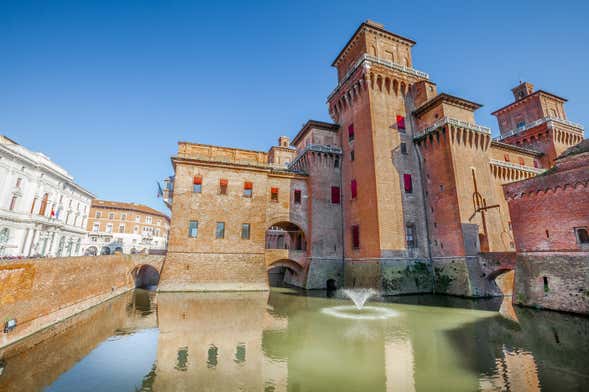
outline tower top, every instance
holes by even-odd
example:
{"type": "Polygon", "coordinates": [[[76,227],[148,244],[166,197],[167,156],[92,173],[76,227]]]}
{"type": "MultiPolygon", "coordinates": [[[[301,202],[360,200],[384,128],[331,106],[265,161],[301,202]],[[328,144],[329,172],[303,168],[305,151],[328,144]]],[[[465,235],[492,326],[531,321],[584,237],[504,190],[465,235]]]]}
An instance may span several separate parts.
{"type": "Polygon", "coordinates": [[[514,96],[516,101],[520,100],[533,93],[534,91],[534,85],[528,82],[521,82],[520,80],[520,84],[511,90],[514,96]]]}
{"type": "MultiPolygon", "coordinates": [[[[408,38],[398,35],[386,30],[383,24],[378,23],[371,20],[367,20],[360,25],[336,57],[332,64],[333,67],[338,67],[341,62],[346,60],[352,47],[354,47],[359,38],[366,35],[366,33],[372,33],[372,35],[381,37],[401,44],[404,46],[412,47],[416,42],[408,38]]],[[[360,51],[366,52],[366,39],[362,39],[363,42],[360,46],[360,51]]]]}

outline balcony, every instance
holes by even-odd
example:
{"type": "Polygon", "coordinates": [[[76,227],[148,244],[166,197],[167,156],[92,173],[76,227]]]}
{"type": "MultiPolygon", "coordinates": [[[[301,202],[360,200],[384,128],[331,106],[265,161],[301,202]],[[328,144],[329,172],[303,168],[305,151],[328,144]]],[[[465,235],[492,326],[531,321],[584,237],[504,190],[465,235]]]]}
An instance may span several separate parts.
{"type": "Polygon", "coordinates": [[[491,135],[491,129],[487,127],[476,124],[473,124],[466,121],[454,119],[449,117],[443,117],[431,125],[425,128],[419,132],[414,136],[414,140],[420,138],[437,129],[445,125],[453,125],[457,127],[469,129],[481,133],[491,135]]]}
{"type": "Polygon", "coordinates": [[[513,129],[502,134],[493,140],[502,140],[518,134],[529,129],[531,129],[547,122],[548,128],[553,128],[555,124],[564,125],[573,128],[578,132],[583,133],[584,129],[583,125],[567,120],[551,117],[544,117],[537,120],[527,124],[521,127],[513,129]]]}
{"type": "Polygon", "coordinates": [[[328,97],[327,100],[328,102],[332,97],[343,85],[350,78],[357,68],[365,62],[378,64],[394,70],[403,72],[416,77],[424,79],[429,79],[429,74],[412,68],[386,60],[382,59],[367,54],[363,54],[350,69],[339,82],[336,87],[328,97]]]}

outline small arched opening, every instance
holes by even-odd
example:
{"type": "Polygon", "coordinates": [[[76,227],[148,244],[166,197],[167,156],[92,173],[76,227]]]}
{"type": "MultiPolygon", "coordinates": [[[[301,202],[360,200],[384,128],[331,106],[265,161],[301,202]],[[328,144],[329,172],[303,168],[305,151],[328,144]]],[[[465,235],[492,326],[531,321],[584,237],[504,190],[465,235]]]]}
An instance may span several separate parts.
{"type": "Polygon", "coordinates": [[[105,246],[105,247],[102,248],[100,254],[103,255],[110,255],[111,253],[110,248],[105,246]]]}
{"type": "Polygon", "coordinates": [[[336,279],[328,279],[326,282],[326,288],[328,291],[332,291],[337,290],[337,284],[335,280],[336,279]]]}
{"type": "Polygon", "coordinates": [[[306,239],[303,230],[295,224],[290,222],[280,222],[271,226],[266,232],[266,249],[276,249],[299,250],[306,250],[306,239]]]}
{"type": "Polygon", "coordinates": [[[96,247],[95,246],[92,246],[88,247],[85,253],[88,256],[96,256],[98,251],[96,247]]]}
{"type": "Polygon", "coordinates": [[[150,265],[146,264],[138,266],[134,269],[133,274],[135,283],[135,287],[148,290],[155,290],[155,289],[159,283],[160,277],[159,271],[154,267],[150,265]]]}

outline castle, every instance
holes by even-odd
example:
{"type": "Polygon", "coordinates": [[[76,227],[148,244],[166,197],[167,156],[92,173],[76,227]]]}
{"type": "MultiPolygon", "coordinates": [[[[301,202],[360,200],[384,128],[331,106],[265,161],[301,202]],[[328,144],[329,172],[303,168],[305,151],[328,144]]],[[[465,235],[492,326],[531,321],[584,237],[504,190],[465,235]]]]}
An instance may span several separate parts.
{"type": "Polygon", "coordinates": [[[474,112],[482,105],[438,91],[428,74],[414,69],[411,50],[416,42],[385,30],[382,25],[369,21],[361,24],[332,63],[338,74],[338,83],[326,100],[333,123],[309,120],[292,140],[284,136],[267,152],[180,142],[177,155],[172,157],[174,175],[164,193],[172,211],[168,253],[159,290],[267,290],[267,270],[284,272],[279,278],[291,284],[310,289],[349,286],[375,286],[387,294],[435,292],[469,296],[492,295],[501,292],[493,279],[513,269],[516,249],[509,210],[502,185],[533,177],[550,168],[561,153],[583,140],[583,127],[567,120],[563,98],[523,83],[513,88],[514,102],[494,112],[499,124],[500,137],[493,139],[489,128],[476,124],[474,112]]]}

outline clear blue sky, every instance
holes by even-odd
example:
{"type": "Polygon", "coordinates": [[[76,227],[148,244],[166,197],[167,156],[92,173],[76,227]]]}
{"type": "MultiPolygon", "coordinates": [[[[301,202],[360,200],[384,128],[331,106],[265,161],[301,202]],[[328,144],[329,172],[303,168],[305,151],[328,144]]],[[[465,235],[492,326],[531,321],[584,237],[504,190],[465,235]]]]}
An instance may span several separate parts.
{"type": "Polygon", "coordinates": [[[289,2],[251,1],[236,2],[208,1],[14,1],[0,0],[0,132],[34,150],[41,151],[66,168],[80,184],[101,198],[142,203],[167,211],[156,195],[155,181],[173,173],[170,161],[179,140],[266,150],[281,133],[293,137],[307,118],[330,121],[324,100],[336,84],[336,74],[330,63],[361,22],[369,18],[384,24],[389,30],[418,41],[413,51],[415,68],[427,72],[443,91],[482,103],[476,119],[498,131],[490,112],[512,101],[510,89],[523,79],[570,100],[566,107],[570,120],[588,124],[589,5],[588,1],[381,1],[302,0],[289,2]]]}

